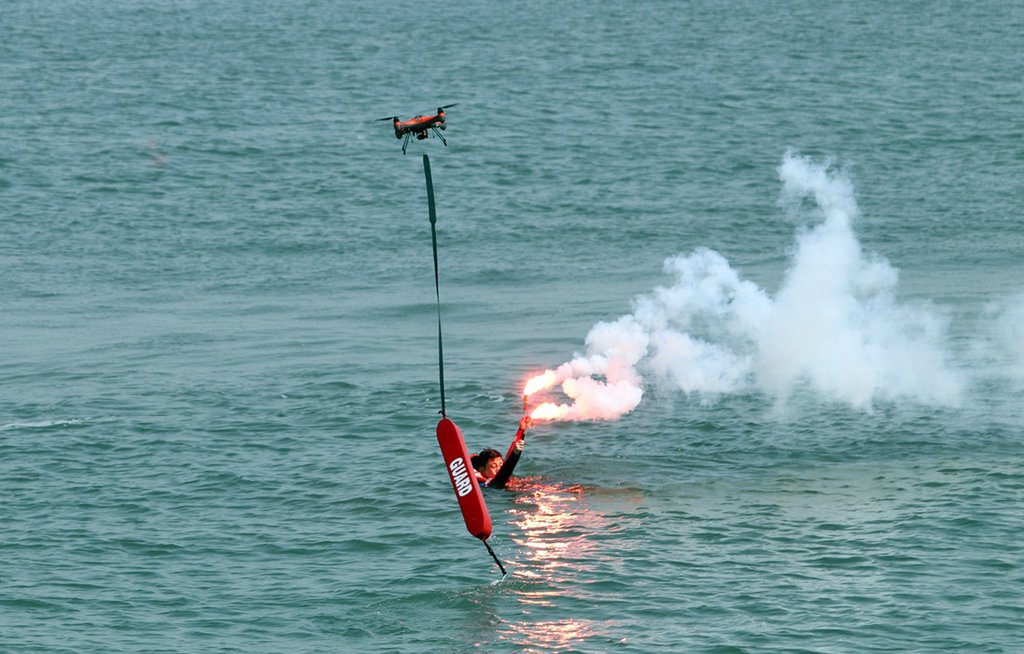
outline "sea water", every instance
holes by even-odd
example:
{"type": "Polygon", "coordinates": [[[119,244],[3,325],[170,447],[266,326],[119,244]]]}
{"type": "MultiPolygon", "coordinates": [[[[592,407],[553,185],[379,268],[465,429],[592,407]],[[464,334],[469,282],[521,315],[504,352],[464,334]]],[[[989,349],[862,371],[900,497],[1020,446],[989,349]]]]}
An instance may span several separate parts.
{"type": "Polygon", "coordinates": [[[0,376],[0,650],[7,652],[1024,652],[1024,455],[1024,274],[1023,10],[1018,3],[588,2],[417,3],[8,0],[0,13],[0,376]],[[434,436],[440,401],[434,279],[421,156],[430,155],[437,201],[446,409],[473,449],[507,447],[523,410],[521,392],[528,377],[577,361],[573,379],[600,391],[622,380],[635,390],[630,404],[595,416],[557,385],[530,400],[577,408],[532,428],[513,489],[485,492],[495,529],[489,542],[510,573],[503,580],[482,544],[466,533],[434,436]],[[426,114],[449,102],[447,140],[412,141],[405,157],[386,117],[426,114]]]}

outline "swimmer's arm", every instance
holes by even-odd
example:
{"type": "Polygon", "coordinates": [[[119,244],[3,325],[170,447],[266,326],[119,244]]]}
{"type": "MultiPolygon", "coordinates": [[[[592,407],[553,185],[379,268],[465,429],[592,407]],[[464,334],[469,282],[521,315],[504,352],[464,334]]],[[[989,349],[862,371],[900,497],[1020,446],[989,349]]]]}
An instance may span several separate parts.
{"type": "Polygon", "coordinates": [[[504,463],[497,473],[488,483],[488,487],[497,488],[504,488],[510,479],[523,451],[525,443],[525,434],[531,423],[529,418],[523,418],[520,422],[519,428],[516,433],[515,437],[504,459],[504,463]]]}

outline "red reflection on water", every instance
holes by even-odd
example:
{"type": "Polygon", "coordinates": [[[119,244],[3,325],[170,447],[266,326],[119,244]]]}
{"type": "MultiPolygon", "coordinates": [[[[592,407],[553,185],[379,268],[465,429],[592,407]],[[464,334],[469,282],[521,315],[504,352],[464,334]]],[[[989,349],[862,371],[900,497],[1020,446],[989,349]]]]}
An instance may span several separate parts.
{"type": "Polygon", "coordinates": [[[597,634],[598,632],[593,621],[570,619],[566,620],[543,622],[520,623],[513,625],[512,634],[518,637],[516,641],[524,654],[538,654],[542,652],[555,652],[572,649],[581,642],[597,634]]]}
{"type": "Polygon", "coordinates": [[[587,569],[586,556],[593,549],[587,538],[587,532],[601,527],[594,523],[594,514],[586,510],[581,501],[583,491],[581,487],[568,487],[522,478],[516,488],[515,507],[511,510],[513,530],[512,540],[519,546],[522,558],[516,574],[537,583],[535,592],[524,592],[521,602],[548,604],[548,596],[559,592],[581,572],[587,569]]]}
{"type": "Polygon", "coordinates": [[[520,556],[514,573],[518,583],[515,595],[523,610],[524,620],[506,623],[503,637],[513,641],[528,653],[564,651],[602,632],[597,622],[585,619],[534,620],[530,617],[533,612],[555,607],[558,600],[567,598],[586,599],[585,582],[578,578],[594,569],[588,558],[595,554],[595,547],[589,536],[606,528],[607,518],[587,506],[584,488],[577,486],[570,487],[544,482],[536,478],[520,478],[515,487],[514,507],[510,510],[513,528],[511,537],[518,547],[520,556]]]}

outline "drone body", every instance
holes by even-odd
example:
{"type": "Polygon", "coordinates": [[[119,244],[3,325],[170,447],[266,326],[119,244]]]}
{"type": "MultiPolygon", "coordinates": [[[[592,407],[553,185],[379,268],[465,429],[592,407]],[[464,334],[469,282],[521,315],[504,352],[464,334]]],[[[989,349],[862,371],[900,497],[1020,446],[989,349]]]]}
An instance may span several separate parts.
{"type": "Polygon", "coordinates": [[[456,104],[450,104],[438,108],[436,113],[431,115],[418,115],[408,120],[401,121],[398,116],[381,118],[380,121],[392,120],[395,135],[397,139],[404,139],[402,150],[404,156],[409,142],[414,134],[419,141],[428,138],[430,132],[434,133],[442,142],[447,147],[447,142],[440,131],[446,129],[446,115],[444,110],[456,104]]]}

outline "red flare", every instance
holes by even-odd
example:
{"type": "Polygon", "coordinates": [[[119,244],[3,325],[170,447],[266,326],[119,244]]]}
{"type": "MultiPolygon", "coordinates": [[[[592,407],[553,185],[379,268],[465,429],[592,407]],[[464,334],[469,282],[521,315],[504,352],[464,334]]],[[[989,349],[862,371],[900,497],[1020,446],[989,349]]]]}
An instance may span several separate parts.
{"type": "Polygon", "coordinates": [[[523,395],[528,396],[538,392],[555,386],[559,381],[555,371],[547,370],[545,372],[531,377],[524,386],[523,395]]]}
{"type": "Polygon", "coordinates": [[[536,420],[558,420],[563,418],[569,411],[568,405],[562,404],[558,404],[551,402],[544,402],[536,407],[530,414],[531,419],[536,420]]]}

